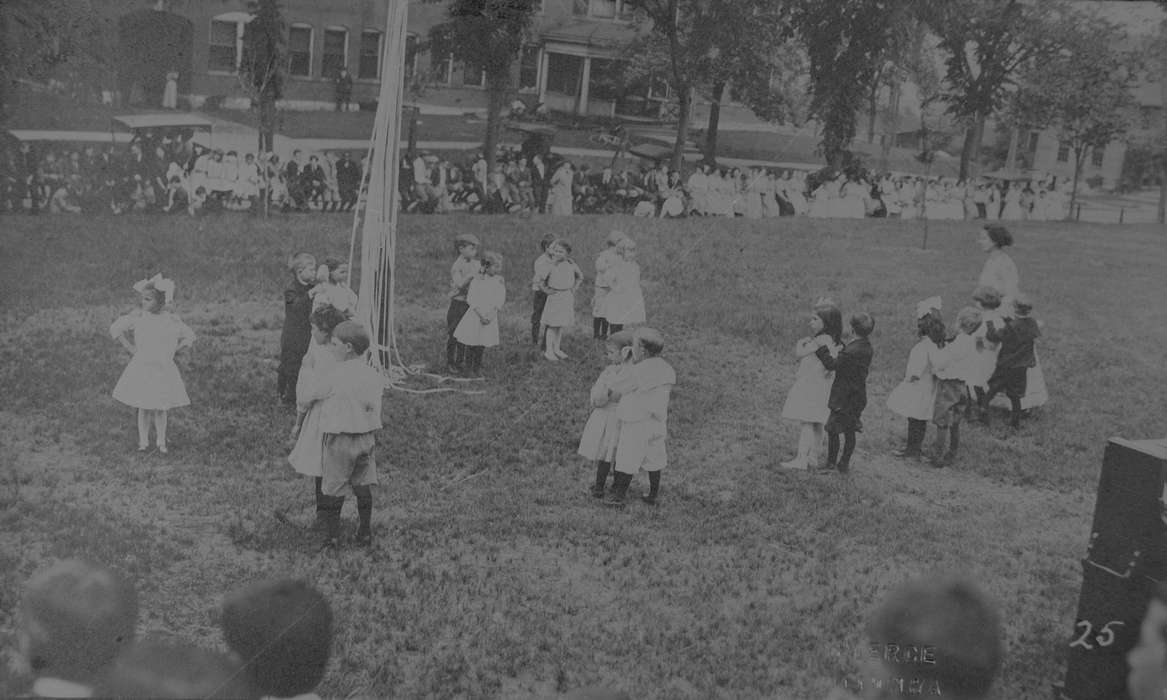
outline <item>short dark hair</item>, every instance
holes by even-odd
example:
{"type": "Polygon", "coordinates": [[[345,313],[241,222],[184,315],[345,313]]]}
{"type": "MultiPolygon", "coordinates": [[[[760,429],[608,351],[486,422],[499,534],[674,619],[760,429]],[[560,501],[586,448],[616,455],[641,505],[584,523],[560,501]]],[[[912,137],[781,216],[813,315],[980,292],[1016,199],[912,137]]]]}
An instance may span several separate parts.
{"type": "Polygon", "coordinates": [[[850,327],[856,336],[865,338],[870,336],[874,329],[875,325],[874,319],[869,313],[863,312],[857,312],[852,314],[849,320],[850,327]]]}
{"type": "Polygon", "coordinates": [[[565,239],[561,238],[558,238],[553,241],[555,245],[559,245],[567,254],[571,254],[572,250],[571,244],[565,239]]]}
{"type": "Polygon", "coordinates": [[[992,242],[998,247],[1006,247],[1012,245],[1014,241],[1013,237],[1007,229],[1002,224],[985,224],[984,230],[992,242]]]}
{"type": "Polygon", "coordinates": [[[326,333],[330,336],[338,325],[349,319],[345,313],[330,304],[325,304],[312,311],[310,318],[311,325],[326,333]]]}
{"type": "Polygon", "coordinates": [[[875,644],[894,644],[900,647],[930,647],[934,650],[935,664],[918,664],[910,671],[913,675],[936,681],[947,693],[951,690],[958,698],[980,698],[987,694],[1000,668],[1002,659],[1001,625],[999,617],[982,592],[971,582],[955,577],[921,579],[901,585],[885,598],[867,623],[868,640],[875,644]]]}
{"type": "Polygon", "coordinates": [[[321,593],[304,582],[287,579],[276,579],[255,583],[233,591],[224,597],[222,609],[222,626],[227,645],[242,658],[246,673],[261,694],[279,697],[290,697],[312,692],[322,680],[330,656],[333,639],[333,619],[329,604],[321,593]]]}
{"type": "Polygon", "coordinates": [[[1002,299],[1001,293],[996,288],[989,286],[983,285],[976,288],[973,294],[974,301],[989,309],[995,309],[1000,306],[1002,299]]]}

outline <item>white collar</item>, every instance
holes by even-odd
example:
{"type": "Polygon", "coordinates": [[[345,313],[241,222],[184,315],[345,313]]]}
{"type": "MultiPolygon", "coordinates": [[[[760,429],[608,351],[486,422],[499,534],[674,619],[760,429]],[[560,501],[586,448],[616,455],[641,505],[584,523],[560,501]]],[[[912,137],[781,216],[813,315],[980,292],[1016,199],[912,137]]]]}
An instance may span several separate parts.
{"type": "Polygon", "coordinates": [[[93,692],[90,687],[77,683],[57,678],[41,677],[34,682],[31,691],[34,696],[50,698],[89,698],[93,696],[93,692]]]}

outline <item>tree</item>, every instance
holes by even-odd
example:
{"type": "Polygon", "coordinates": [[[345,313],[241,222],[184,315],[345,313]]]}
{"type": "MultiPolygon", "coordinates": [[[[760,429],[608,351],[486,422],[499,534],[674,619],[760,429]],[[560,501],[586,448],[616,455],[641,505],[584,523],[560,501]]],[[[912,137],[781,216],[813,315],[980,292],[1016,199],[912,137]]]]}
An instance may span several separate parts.
{"type": "Polygon", "coordinates": [[[488,96],[487,123],[484,144],[485,157],[489,171],[493,171],[502,127],[502,115],[512,91],[514,80],[513,70],[530,30],[537,0],[453,0],[449,8],[449,20],[431,29],[430,42],[431,53],[437,55],[451,55],[468,68],[481,70],[484,74],[488,96]]]}
{"type": "Polygon", "coordinates": [[[1008,121],[1021,128],[1055,130],[1060,140],[1068,145],[1074,156],[1074,174],[1070,205],[1071,212],[1075,204],[1079,179],[1086,157],[1096,148],[1100,149],[1126,134],[1133,122],[1132,113],[1136,106],[1131,89],[1141,67],[1133,54],[1117,50],[1125,35],[1119,28],[1105,21],[1082,17],[1077,19],[1079,30],[1074,36],[1065,35],[1063,48],[1051,58],[1030,64],[1021,74],[1017,91],[1012,97],[1006,113],[1008,121]]]}
{"type": "Polygon", "coordinates": [[[816,0],[799,0],[794,11],[794,23],[809,55],[811,87],[811,115],[822,123],[822,138],[820,148],[829,167],[839,169],[850,159],[849,147],[856,133],[856,116],[863,105],[868,89],[876,79],[897,28],[896,18],[901,16],[907,0],[833,0],[827,3],[816,0]]]}
{"type": "Polygon", "coordinates": [[[1048,0],[1033,2],[1026,0],[950,0],[942,3],[920,0],[916,6],[920,17],[940,40],[940,46],[946,54],[946,80],[948,87],[943,97],[949,106],[949,112],[966,124],[966,136],[961,155],[959,177],[967,180],[978,159],[986,119],[1002,108],[1019,72],[1027,65],[1039,63],[1057,54],[1064,42],[1064,34],[1073,31],[1073,21],[1061,3],[1048,0]]]}
{"type": "Polygon", "coordinates": [[[4,114],[13,89],[18,81],[45,81],[60,67],[67,64],[77,68],[80,75],[92,69],[103,72],[112,64],[112,53],[109,38],[100,30],[104,25],[90,0],[3,0],[0,4],[0,115],[4,114]]]}
{"type": "Polygon", "coordinates": [[[239,75],[243,88],[251,97],[252,105],[258,108],[259,120],[259,149],[262,154],[272,150],[277,117],[277,101],[281,98],[287,58],[286,49],[286,29],[281,10],[277,0],[258,0],[251,3],[252,19],[245,25],[239,75]]]}
{"type": "Polygon", "coordinates": [[[664,79],[676,98],[679,116],[672,165],[678,167],[688,135],[691,114],[688,109],[698,93],[708,96],[711,102],[704,146],[705,160],[715,162],[721,105],[731,85],[734,98],[765,120],[782,121],[797,117],[799,88],[793,78],[800,74],[801,52],[789,39],[789,7],[779,0],[648,0],[639,5],[646,31],[625,50],[630,62],[624,75],[624,83],[646,78],[664,79]]]}

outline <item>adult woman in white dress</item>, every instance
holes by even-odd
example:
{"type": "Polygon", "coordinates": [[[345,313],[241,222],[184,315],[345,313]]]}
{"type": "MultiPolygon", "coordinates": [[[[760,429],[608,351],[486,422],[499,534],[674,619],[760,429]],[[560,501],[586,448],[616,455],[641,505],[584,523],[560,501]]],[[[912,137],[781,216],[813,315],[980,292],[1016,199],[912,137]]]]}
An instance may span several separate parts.
{"type": "Polygon", "coordinates": [[[709,189],[708,174],[709,168],[708,164],[702,163],[690,176],[686,183],[685,189],[689,199],[690,214],[707,215],[709,207],[709,189]]]}
{"type": "Polygon", "coordinates": [[[573,196],[572,187],[574,177],[572,164],[565,160],[557,168],[550,181],[549,205],[548,209],[551,214],[568,216],[572,215],[572,201],[573,196]]]}
{"type": "Polygon", "coordinates": [[[1021,221],[1024,217],[1021,206],[1021,199],[1022,193],[1020,185],[1014,181],[1010,186],[1004,196],[1004,206],[1001,212],[1000,219],[1008,221],[1021,221]]]}
{"type": "Polygon", "coordinates": [[[866,215],[867,211],[865,186],[857,179],[845,178],[840,188],[840,198],[836,216],[843,218],[863,219],[866,215]]]}
{"type": "MultiPolygon", "coordinates": [[[[1013,244],[1013,237],[1004,226],[997,224],[986,224],[980,235],[979,242],[982,250],[988,255],[978,280],[978,285],[991,287],[999,291],[1002,296],[1000,310],[1004,316],[1013,316],[1013,300],[1019,296],[1019,274],[1015,263],[1003,249],[1013,244]]],[[[1035,351],[1036,365],[1027,371],[1026,392],[1021,401],[1021,406],[1024,411],[1045,404],[1048,400],[1048,393],[1040,361],[1035,351]]]]}
{"type": "Polygon", "coordinates": [[[794,210],[795,215],[806,215],[809,211],[809,204],[806,198],[806,187],[805,174],[801,171],[786,171],[783,182],[785,197],[790,203],[794,210]]]}

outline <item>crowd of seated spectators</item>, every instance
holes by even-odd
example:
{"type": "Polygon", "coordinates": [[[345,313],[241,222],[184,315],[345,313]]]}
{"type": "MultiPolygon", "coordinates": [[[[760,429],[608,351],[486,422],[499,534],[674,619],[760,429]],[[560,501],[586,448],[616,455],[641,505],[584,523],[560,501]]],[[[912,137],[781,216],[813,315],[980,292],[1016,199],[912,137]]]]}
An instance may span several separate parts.
{"type": "MultiPolygon", "coordinates": [[[[1061,220],[1069,214],[1067,185],[1052,179],[1024,183],[972,182],[856,170],[840,173],[759,167],[719,168],[703,161],[686,174],[644,160],[639,167],[590,167],[547,153],[501,150],[491,170],[481,151],[462,162],[423,151],[402,155],[398,179],[402,211],[424,213],[463,211],[487,213],[622,214],[650,217],[713,216],[760,218],[801,215],[831,218],[876,217],[946,219],[1061,220]]],[[[127,146],[106,144],[77,147],[26,143],[0,151],[0,212],[115,213],[142,211],[197,213],[226,210],[259,211],[265,202],[279,211],[352,211],[363,193],[365,155],[359,163],[347,154],[293,152],[285,163],[274,153],[240,153],[202,146],[189,129],[140,131],[127,146]]]]}
{"type": "Polygon", "coordinates": [[[305,159],[298,149],[285,164],[278,155],[246,153],[207,147],[199,143],[191,130],[180,130],[143,130],[126,146],[106,144],[70,148],[63,145],[20,143],[18,147],[0,150],[0,212],[17,212],[66,214],[123,213],[136,211],[179,212],[194,215],[207,211],[236,210],[259,211],[264,200],[284,211],[349,211],[356,206],[361,188],[363,165],[352,160],[346,152],[334,158],[330,153],[314,154],[305,159]]]}

